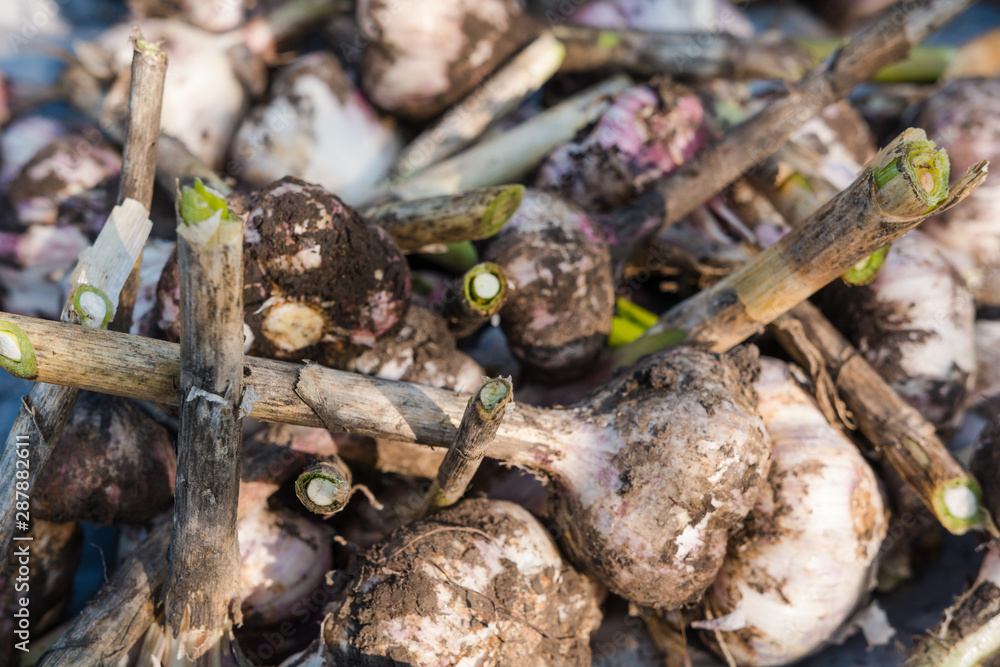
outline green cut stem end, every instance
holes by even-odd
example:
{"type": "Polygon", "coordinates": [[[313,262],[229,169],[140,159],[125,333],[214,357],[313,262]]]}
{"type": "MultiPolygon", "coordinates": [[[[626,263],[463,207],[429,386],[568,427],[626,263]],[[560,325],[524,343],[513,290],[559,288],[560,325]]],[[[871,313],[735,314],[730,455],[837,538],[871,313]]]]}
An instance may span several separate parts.
{"type": "Polygon", "coordinates": [[[889,252],[890,245],[886,245],[859,262],[853,267],[843,274],[842,278],[845,283],[855,286],[862,286],[870,283],[875,279],[889,252]]]}
{"type": "Polygon", "coordinates": [[[898,197],[904,202],[908,199],[924,209],[922,213],[930,212],[946,199],[948,192],[948,185],[950,174],[950,161],[945,150],[936,148],[935,143],[924,138],[903,143],[895,158],[874,170],[875,181],[881,204],[886,200],[892,201],[898,197]],[[905,188],[905,192],[896,192],[900,188],[905,188]]]}
{"type": "Polygon", "coordinates": [[[959,478],[940,485],[933,496],[933,510],[943,525],[951,534],[960,535],[968,531],[986,527],[988,522],[987,514],[982,505],[982,492],[976,480],[969,478],[959,478]]]}
{"type": "Polygon", "coordinates": [[[181,219],[187,225],[193,225],[208,219],[220,211],[222,222],[240,222],[240,217],[229,211],[227,201],[222,194],[204,185],[201,179],[196,178],[193,186],[184,186],[181,190],[181,196],[178,206],[181,219]]]}
{"type": "Polygon", "coordinates": [[[506,279],[502,268],[493,263],[485,262],[476,265],[465,273],[463,281],[463,297],[470,306],[488,316],[495,314],[506,300],[507,292],[506,279]]]}
{"type": "Polygon", "coordinates": [[[498,378],[484,383],[478,391],[478,395],[483,411],[488,414],[494,414],[498,406],[506,405],[511,394],[511,388],[509,380],[498,378]]]}
{"type": "Polygon", "coordinates": [[[350,487],[346,481],[338,477],[316,473],[304,473],[296,480],[295,487],[296,494],[305,507],[314,513],[323,514],[331,514],[341,510],[350,496],[350,487]]]}
{"type": "Polygon", "coordinates": [[[114,314],[114,306],[108,296],[102,291],[90,285],[81,284],[73,292],[70,298],[72,313],[80,324],[91,328],[106,329],[114,314]]]}
{"type": "Polygon", "coordinates": [[[37,378],[37,368],[35,352],[32,344],[24,332],[17,326],[7,321],[0,321],[0,365],[12,375],[19,378],[31,380],[37,378]]]}
{"type": "Polygon", "coordinates": [[[517,211],[522,201],[524,190],[524,185],[512,185],[497,195],[487,207],[482,219],[481,234],[478,238],[488,238],[498,233],[517,211]]]}

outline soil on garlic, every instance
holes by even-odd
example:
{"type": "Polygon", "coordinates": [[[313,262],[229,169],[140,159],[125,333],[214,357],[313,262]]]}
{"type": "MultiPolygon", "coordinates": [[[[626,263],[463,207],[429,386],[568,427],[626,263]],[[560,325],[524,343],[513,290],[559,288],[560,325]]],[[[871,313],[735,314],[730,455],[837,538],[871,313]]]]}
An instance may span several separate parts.
{"type": "Polygon", "coordinates": [[[320,187],[291,177],[286,177],[258,191],[249,203],[246,227],[244,296],[247,319],[260,353],[266,356],[302,358],[308,348],[324,339],[342,337],[353,342],[372,344],[376,338],[392,329],[406,312],[410,287],[409,269],[399,249],[385,231],[364,221],[338,198],[320,187]],[[285,327],[299,327],[299,322],[272,324],[270,316],[277,307],[271,299],[314,310],[322,328],[318,333],[302,332],[301,339],[309,344],[298,348],[287,337],[285,327]]]}
{"type": "Polygon", "coordinates": [[[398,330],[377,340],[373,348],[347,343],[331,343],[323,346],[323,355],[319,361],[327,366],[394,380],[398,380],[446,388],[461,392],[470,392],[478,386],[485,371],[467,355],[457,349],[455,340],[442,317],[422,308],[411,306],[398,330]]]}
{"type": "Polygon", "coordinates": [[[586,214],[572,204],[544,192],[527,190],[518,211],[497,236],[493,238],[484,254],[484,258],[501,266],[508,280],[509,296],[501,311],[501,323],[514,353],[545,380],[553,381],[585,372],[585,366],[604,346],[610,330],[614,306],[614,289],[608,247],[599,238],[586,214]]]}
{"type": "Polygon", "coordinates": [[[107,524],[123,522],[138,523],[149,520],[170,506],[173,500],[176,460],[172,438],[165,428],[127,399],[88,392],[82,392],[58,443],[45,467],[41,472],[31,498],[32,511],[37,517],[53,521],[83,521],[107,524]]]}
{"type": "Polygon", "coordinates": [[[456,664],[465,658],[470,664],[551,665],[582,665],[590,663],[589,633],[601,622],[592,583],[564,563],[544,528],[524,509],[511,503],[478,499],[465,501],[428,519],[404,526],[366,555],[355,587],[338,612],[324,624],[324,641],[334,660],[360,666],[403,664],[456,664]]]}
{"type": "Polygon", "coordinates": [[[642,361],[580,404],[582,410],[592,413],[586,429],[565,439],[572,444],[563,459],[548,463],[556,502],[553,514],[561,530],[563,544],[575,563],[620,595],[639,604],[671,609],[695,602],[714,579],[726,553],[726,543],[765,490],[770,461],[770,443],[757,411],[753,382],[758,371],[756,347],[740,347],[725,356],[681,346],[642,361]]]}

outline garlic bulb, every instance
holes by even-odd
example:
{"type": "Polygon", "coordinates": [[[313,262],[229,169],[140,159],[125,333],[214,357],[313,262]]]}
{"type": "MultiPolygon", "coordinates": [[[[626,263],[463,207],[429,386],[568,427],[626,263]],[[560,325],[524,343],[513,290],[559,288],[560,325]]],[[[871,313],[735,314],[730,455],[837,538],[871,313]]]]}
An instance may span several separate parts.
{"type": "Polygon", "coordinates": [[[514,354],[549,381],[582,373],[586,366],[604,346],[610,330],[614,307],[614,289],[609,249],[596,232],[592,221],[583,211],[567,201],[541,190],[525,190],[520,208],[499,233],[491,240],[483,258],[499,265],[508,279],[509,295],[501,311],[501,323],[514,354]]]}
{"type": "Polygon", "coordinates": [[[810,395],[799,386],[786,365],[775,360],[762,359],[762,373],[755,386],[760,399],[759,409],[772,443],[772,469],[769,477],[774,497],[756,508],[748,517],[746,532],[730,546],[730,552],[704,603],[716,620],[697,624],[710,630],[704,635],[719,654],[719,640],[740,666],[784,665],[795,661],[821,648],[850,616],[872,586],[872,567],[887,529],[887,518],[876,476],[856,447],[826,420],[810,395]]]}
{"type": "MultiPolygon", "coordinates": [[[[927,99],[913,125],[927,129],[928,137],[949,153],[952,173],[960,174],[970,165],[984,158],[994,162],[1000,155],[1000,122],[996,113],[1000,98],[1000,80],[969,78],[949,82],[927,99]]],[[[974,292],[978,302],[985,305],[1000,305],[1000,186],[995,180],[989,180],[963,203],[929,220],[921,230],[945,246],[951,259],[960,270],[974,292]]]]}
{"type": "MultiPolygon", "coordinates": [[[[163,131],[177,138],[196,156],[212,168],[221,167],[232,136],[247,108],[247,94],[227,49],[237,42],[232,35],[214,35],[184,22],[167,19],[149,19],[118,24],[106,31],[96,42],[113,73],[127,75],[131,64],[133,49],[127,37],[134,24],[139,26],[146,40],[153,42],[162,41],[169,60],[164,87],[162,117],[163,131]]],[[[116,103],[124,103],[125,99],[111,99],[115,95],[125,95],[126,87],[114,87],[105,104],[110,108],[116,103]]]]}
{"type": "MultiPolygon", "coordinates": [[[[599,0],[588,3],[570,16],[573,23],[607,29],[634,29],[665,32],[723,32],[745,37],[753,34],[753,28],[748,18],[732,4],[724,0],[599,0]]],[[[562,2],[560,9],[566,4],[562,2]]]]}
{"type": "Polygon", "coordinates": [[[314,591],[323,587],[325,575],[332,565],[332,531],[328,526],[285,510],[273,511],[262,505],[258,510],[241,519],[237,526],[239,537],[241,560],[240,568],[242,609],[245,624],[258,627],[275,624],[303,613],[304,608],[303,600],[308,600],[314,591]]]}
{"type": "Polygon", "coordinates": [[[879,273],[871,283],[862,287],[838,286],[836,306],[837,319],[865,357],[907,402],[920,410],[927,420],[939,427],[955,425],[960,418],[968,393],[972,390],[976,374],[975,300],[962,278],[932,239],[916,230],[894,242],[879,273]]]}
{"type": "Polygon", "coordinates": [[[317,52],[302,56],[279,72],[272,83],[270,101],[251,111],[236,133],[231,151],[230,170],[253,185],[261,186],[285,176],[294,176],[320,185],[350,204],[360,202],[374,185],[382,180],[397,157],[400,147],[400,139],[391,121],[381,119],[344,73],[337,59],[331,53],[317,52]]]}
{"type": "Polygon", "coordinates": [[[654,83],[636,86],[622,92],[585,139],[564,144],[550,154],[540,169],[536,187],[560,194],[588,210],[599,211],[624,205],[647,189],[658,179],[671,172],[708,143],[711,137],[702,103],[693,92],[667,79],[654,83]]]}
{"type": "Polygon", "coordinates": [[[362,64],[362,83],[370,98],[381,107],[395,114],[421,119],[433,117],[464,96],[531,37],[531,33],[518,0],[359,0],[357,7],[358,25],[368,38],[362,64]]]}
{"type": "Polygon", "coordinates": [[[566,564],[545,528],[524,509],[510,502],[468,499],[430,519],[403,526],[369,553],[346,601],[324,622],[322,642],[327,664],[376,665],[402,664],[425,665],[515,665],[520,664],[573,665],[590,664],[589,635],[601,622],[593,584],[566,564]]]}

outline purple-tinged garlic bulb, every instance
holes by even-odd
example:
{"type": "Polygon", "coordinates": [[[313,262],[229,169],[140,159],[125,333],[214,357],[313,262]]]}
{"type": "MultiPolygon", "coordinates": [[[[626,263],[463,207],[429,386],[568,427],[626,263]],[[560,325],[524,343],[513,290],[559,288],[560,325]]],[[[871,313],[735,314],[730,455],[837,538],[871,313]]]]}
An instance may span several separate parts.
{"type": "Polygon", "coordinates": [[[700,150],[711,138],[704,109],[698,97],[684,87],[664,79],[656,83],[635,86],[622,92],[586,138],[563,145],[551,153],[541,167],[536,186],[559,194],[591,211],[604,211],[624,205],[643,192],[659,178],[669,173],[700,150]]]}
{"type": "Polygon", "coordinates": [[[172,439],[168,431],[127,399],[82,391],[67,425],[48,462],[40,474],[31,499],[33,515],[52,521],[82,521],[106,524],[145,522],[170,507],[172,503],[176,470],[176,460],[172,439]]]}
{"type": "Polygon", "coordinates": [[[384,229],[366,221],[334,195],[319,186],[289,176],[262,188],[250,199],[245,230],[244,263],[244,298],[247,324],[253,336],[253,347],[259,355],[280,358],[302,358],[320,344],[342,341],[371,346],[401,321],[409,306],[410,276],[407,262],[398,246],[384,229]]]}
{"type": "Polygon", "coordinates": [[[181,332],[180,295],[180,280],[179,265],[175,248],[164,266],[156,287],[155,302],[151,317],[153,326],[152,331],[162,333],[167,340],[176,342],[180,340],[181,332]]]}
{"type": "MultiPolygon", "coordinates": [[[[984,159],[994,162],[1000,158],[1000,120],[995,112],[1000,104],[1000,80],[971,78],[957,80],[946,84],[928,98],[913,125],[926,129],[929,138],[948,153],[953,174],[961,174],[969,165],[984,159]]],[[[920,229],[945,247],[950,258],[966,279],[980,305],[1000,306],[1000,182],[989,180],[959,205],[929,220],[920,229]]]]}
{"type": "Polygon", "coordinates": [[[916,230],[894,242],[882,267],[872,283],[862,287],[838,286],[836,309],[848,335],[867,359],[907,402],[919,409],[925,418],[939,427],[956,425],[975,380],[976,360],[974,335],[975,309],[974,300],[964,281],[933,240],[916,230]]]}
{"type": "Polygon", "coordinates": [[[121,154],[104,140],[96,129],[85,133],[73,134],[58,139],[42,148],[25,164],[20,173],[8,186],[7,195],[21,229],[34,225],[74,225],[93,238],[100,231],[115,201],[121,166],[121,154]]]}
{"type": "Polygon", "coordinates": [[[29,271],[37,268],[41,275],[68,270],[79,257],[80,252],[90,246],[90,239],[77,227],[70,225],[63,226],[38,224],[30,226],[22,232],[0,231],[0,261],[24,271],[33,278],[40,274],[29,271]]]}
{"type": "MultiPolygon", "coordinates": [[[[133,309],[133,324],[130,332],[139,335],[150,336],[153,330],[151,326],[156,315],[160,279],[170,261],[176,262],[175,249],[175,242],[156,238],[149,238],[144,246],[135,303],[133,309]]],[[[175,302],[179,304],[179,291],[175,302]]]]}
{"type": "Polygon", "coordinates": [[[619,595],[642,605],[673,609],[697,601],[713,580],[726,554],[726,542],[766,490],[771,446],[756,408],[757,399],[752,386],[758,368],[755,348],[739,348],[724,356],[682,346],[647,358],[582,402],[576,408],[587,420],[575,431],[560,435],[566,450],[562,458],[534,463],[551,477],[554,502],[552,514],[562,532],[562,543],[575,563],[619,595]]]}
{"type": "MultiPolygon", "coordinates": [[[[167,52],[169,61],[164,86],[162,117],[163,130],[180,141],[198,158],[214,169],[221,168],[232,137],[248,106],[246,91],[229,50],[236,42],[231,38],[218,36],[181,21],[165,19],[149,19],[118,24],[105,32],[95,43],[107,60],[107,65],[116,75],[128,78],[133,52],[128,36],[133,26],[138,25],[147,41],[162,42],[161,48],[167,52]]],[[[106,108],[125,103],[128,85],[113,89],[121,98],[106,100],[106,108]]]]}
{"type": "Polygon", "coordinates": [[[0,73],[0,128],[10,120],[11,116],[10,102],[7,89],[8,84],[1,70],[0,73]]]}
{"type": "Polygon", "coordinates": [[[15,665],[22,654],[14,645],[23,642],[30,648],[37,637],[55,625],[72,598],[73,583],[83,547],[83,531],[78,523],[53,523],[33,518],[29,535],[31,541],[16,542],[6,570],[0,581],[0,637],[4,638],[0,646],[0,665],[15,665]],[[27,609],[22,608],[21,601],[27,599],[27,609]]]}
{"type": "Polygon", "coordinates": [[[247,14],[247,3],[243,0],[127,0],[128,7],[137,18],[158,18],[179,19],[210,32],[216,33],[235,29],[244,22],[247,14]]]}
{"type": "Polygon", "coordinates": [[[326,525],[285,510],[273,511],[264,506],[240,520],[237,526],[241,558],[241,597],[244,624],[257,627],[275,624],[292,619],[304,609],[303,600],[308,600],[313,592],[323,587],[326,574],[332,566],[332,547],[333,531],[326,525]]]}
{"type": "Polygon", "coordinates": [[[432,517],[400,528],[368,553],[355,584],[340,608],[324,622],[322,641],[313,654],[326,656],[328,664],[375,665],[515,664],[575,665],[590,664],[589,634],[601,623],[593,583],[567,566],[545,528],[524,509],[510,502],[469,499],[432,517]]]}
{"type": "Polygon", "coordinates": [[[544,192],[529,189],[525,191],[520,208],[489,245],[483,258],[501,266],[508,281],[509,296],[501,311],[501,322],[512,350],[527,366],[551,379],[579,374],[604,346],[610,330],[614,307],[614,289],[609,250],[586,213],[564,200],[544,192]]]}
{"type": "Polygon", "coordinates": [[[714,584],[706,594],[705,604],[715,619],[697,624],[707,630],[703,636],[720,655],[731,655],[740,666],[787,665],[815,651],[830,641],[874,585],[872,567],[889,524],[876,476],[854,444],[828,422],[810,395],[798,385],[785,363],[764,358],[760,378],[754,385],[760,398],[759,409],[772,443],[772,466],[769,478],[773,493],[748,516],[745,532],[736,538],[714,584]],[[719,650],[718,641],[725,643],[725,650],[719,650]]]}
{"type": "Polygon", "coordinates": [[[362,201],[370,190],[385,177],[397,157],[400,147],[400,139],[391,121],[381,119],[344,73],[335,56],[324,51],[302,56],[279,72],[271,86],[270,101],[252,110],[237,131],[231,150],[232,159],[228,170],[257,187],[286,176],[295,176],[322,186],[351,204],[362,201]]]}
{"type": "MultiPolygon", "coordinates": [[[[744,37],[753,35],[753,27],[748,18],[732,4],[724,0],[599,0],[589,3],[569,15],[569,20],[575,24],[607,29],[634,29],[661,32],[723,32],[744,37]]],[[[552,16],[545,14],[552,20],[552,16]]]]}
{"type": "Polygon", "coordinates": [[[71,130],[64,122],[39,114],[31,114],[16,119],[4,128],[0,138],[0,190],[6,191],[11,183],[20,173],[25,164],[44,147],[67,135],[71,130]]]}
{"type": "Polygon", "coordinates": [[[472,392],[482,381],[485,371],[467,355],[457,349],[454,337],[450,332],[444,319],[423,308],[410,307],[399,330],[376,341],[373,348],[356,345],[331,343],[324,346],[324,354],[320,360],[324,365],[392,380],[399,380],[446,388],[459,392],[472,392]]]}
{"type": "Polygon", "coordinates": [[[357,7],[357,23],[368,39],[361,68],[363,87],[372,101],[385,110],[416,119],[431,118],[462,98],[520,47],[530,40],[532,31],[517,0],[410,0],[403,2],[392,0],[359,0],[357,7]]]}
{"type": "Polygon", "coordinates": [[[12,135],[12,141],[4,147],[5,168],[21,165],[16,177],[4,172],[3,179],[11,179],[5,189],[4,215],[0,225],[0,283],[5,293],[2,306],[8,311],[49,318],[58,318],[65,300],[59,282],[102,227],[115,201],[121,162],[118,152],[104,142],[96,128],[68,134],[64,126],[36,117],[12,125],[3,136],[12,135]],[[39,146],[42,142],[53,136],[60,137],[39,146]]]}

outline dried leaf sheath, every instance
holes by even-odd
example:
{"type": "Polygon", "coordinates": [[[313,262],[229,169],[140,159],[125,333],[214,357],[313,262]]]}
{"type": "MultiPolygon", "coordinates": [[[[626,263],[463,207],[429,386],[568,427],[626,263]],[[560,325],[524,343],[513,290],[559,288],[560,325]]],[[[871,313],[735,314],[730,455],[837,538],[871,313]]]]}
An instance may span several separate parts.
{"type": "Polygon", "coordinates": [[[177,485],[165,599],[165,620],[182,650],[192,659],[211,655],[230,626],[230,613],[240,622],[239,577],[240,560],[236,528],[241,446],[241,404],[243,389],[242,219],[228,212],[223,199],[197,182],[195,188],[186,188],[178,198],[178,260],[180,264],[182,325],[179,398],[180,408],[177,485]]]}

